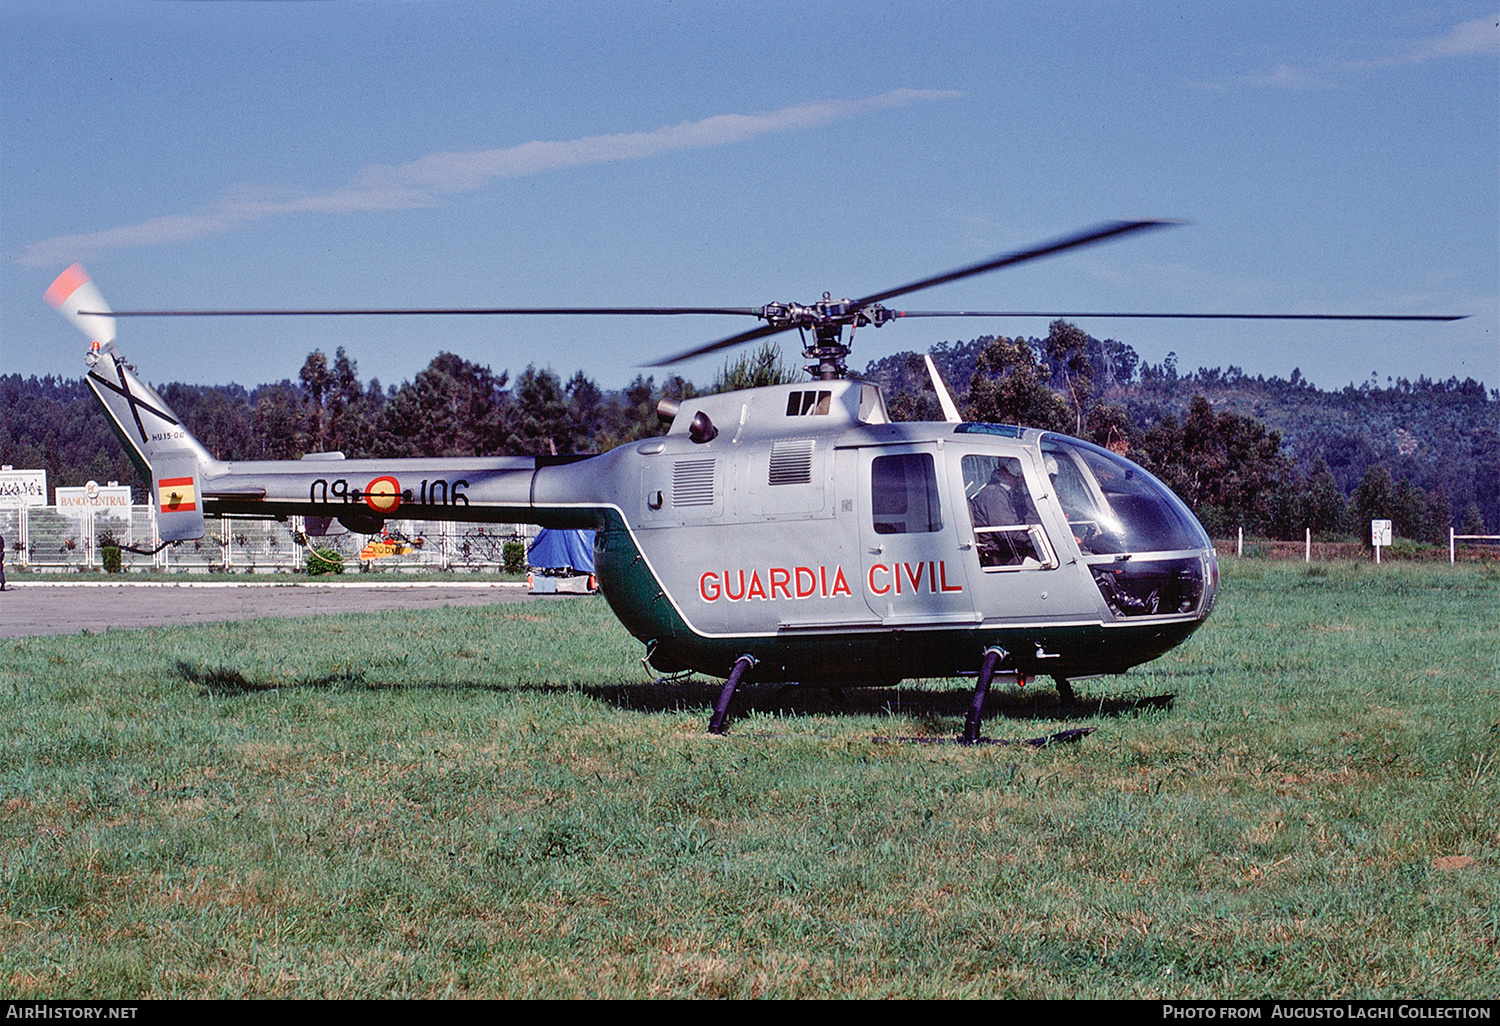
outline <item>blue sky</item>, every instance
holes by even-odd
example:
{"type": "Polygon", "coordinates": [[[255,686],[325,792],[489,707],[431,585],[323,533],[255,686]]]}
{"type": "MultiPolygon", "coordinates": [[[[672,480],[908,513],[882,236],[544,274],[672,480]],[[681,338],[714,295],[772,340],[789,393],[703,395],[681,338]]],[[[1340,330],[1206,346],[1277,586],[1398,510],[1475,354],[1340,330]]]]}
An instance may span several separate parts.
{"type": "MultiPolygon", "coordinates": [[[[1500,10],[1486,2],[1033,3],[619,2],[78,3],[13,0],[0,9],[0,373],[81,375],[84,340],[40,299],[57,273],[81,260],[114,308],[645,305],[751,305],[873,292],[1116,218],[1165,217],[1189,224],[941,287],[892,303],[909,308],[1471,314],[1459,324],[1352,325],[1078,320],[1089,333],[1128,342],[1149,363],[1176,352],[1180,369],[1236,365],[1255,375],[1303,375],[1325,389],[1385,377],[1474,377],[1500,388],[1500,10]]],[[[295,376],[310,349],[345,347],[364,376],[399,384],[444,349],[514,374],[530,362],[620,388],[650,360],[755,326],[755,321],[698,317],[643,319],[124,320],[119,344],[150,380],[255,384],[295,376]]],[[[1046,321],[904,321],[858,334],[852,363],[985,334],[1046,334],[1046,321]]],[[[723,360],[709,356],[677,369],[705,383],[723,360]]]]}

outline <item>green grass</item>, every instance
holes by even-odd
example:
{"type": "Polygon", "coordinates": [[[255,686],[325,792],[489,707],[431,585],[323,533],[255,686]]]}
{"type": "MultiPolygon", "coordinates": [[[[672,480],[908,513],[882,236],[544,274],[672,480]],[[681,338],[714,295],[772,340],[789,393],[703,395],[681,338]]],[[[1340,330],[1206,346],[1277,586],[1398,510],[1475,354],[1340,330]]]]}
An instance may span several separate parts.
{"type": "Polygon", "coordinates": [[[1081,743],[1044,749],[881,743],[880,737],[958,734],[970,685],[952,680],[846,693],[842,706],[825,692],[742,691],[727,739],[704,734],[717,683],[648,684],[635,645],[596,598],[379,615],[279,620],[0,641],[0,991],[10,998],[333,997],[1494,997],[1500,981],[1500,573],[1472,566],[1277,564],[1228,560],[1218,612],[1183,648],[1128,675],[1078,685],[1105,712],[1063,717],[1046,682],[991,697],[986,734],[1021,738],[1081,724],[1099,728],[1081,743]],[[1131,698],[1175,692],[1171,709],[1120,715],[1131,698]]]}

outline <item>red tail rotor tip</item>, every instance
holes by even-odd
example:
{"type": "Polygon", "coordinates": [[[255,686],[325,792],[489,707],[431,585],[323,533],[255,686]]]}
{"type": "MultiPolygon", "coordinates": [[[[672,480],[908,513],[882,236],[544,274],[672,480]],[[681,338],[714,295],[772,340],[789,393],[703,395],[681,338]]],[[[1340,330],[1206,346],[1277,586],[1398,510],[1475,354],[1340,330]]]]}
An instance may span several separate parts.
{"type": "Polygon", "coordinates": [[[90,280],[82,265],[76,263],[60,274],[56,280],[50,285],[45,294],[46,301],[55,308],[60,308],[75,291],[90,280]]]}

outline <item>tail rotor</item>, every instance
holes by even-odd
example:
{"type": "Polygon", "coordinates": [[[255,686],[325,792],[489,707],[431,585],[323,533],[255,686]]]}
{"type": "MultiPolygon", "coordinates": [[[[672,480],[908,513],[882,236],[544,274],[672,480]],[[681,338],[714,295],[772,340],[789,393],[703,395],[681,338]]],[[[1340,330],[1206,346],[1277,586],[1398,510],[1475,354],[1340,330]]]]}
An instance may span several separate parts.
{"type": "Polygon", "coordinates": [[[80,264],[74,264],[62,273],[45,292],[45,299],[93,341],[107,347],[116,337],[115,319],[97,287],[80,264]]]}

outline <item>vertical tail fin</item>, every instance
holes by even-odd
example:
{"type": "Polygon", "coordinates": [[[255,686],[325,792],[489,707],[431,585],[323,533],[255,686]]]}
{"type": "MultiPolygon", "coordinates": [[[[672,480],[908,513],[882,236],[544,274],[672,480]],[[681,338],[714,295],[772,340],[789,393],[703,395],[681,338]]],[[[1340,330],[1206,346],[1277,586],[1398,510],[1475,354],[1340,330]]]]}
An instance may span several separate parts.
{"type": "Polygon", "coordinates": [[[79,264],[62,273],[47,291],[46,299],[93,340],[85,360],[89,368],[86,380],[108,415],[112,426],[143,477],[152,481],[159,536],[163,541],[202,537],[204,530],[201,471],[214,460],[185,427],[178,416],[152,388],[140,379],[114,346],[114,320],[97,289],[79,264]]]}

